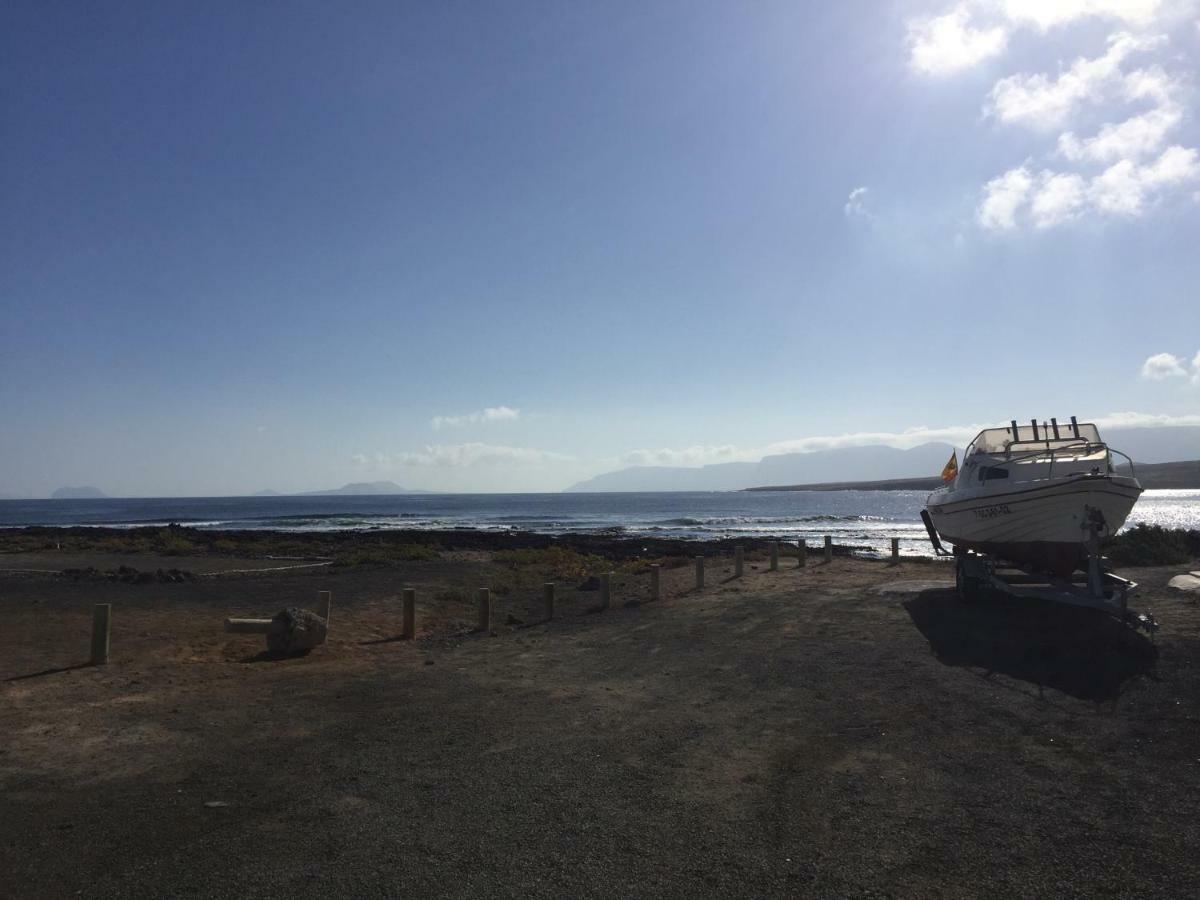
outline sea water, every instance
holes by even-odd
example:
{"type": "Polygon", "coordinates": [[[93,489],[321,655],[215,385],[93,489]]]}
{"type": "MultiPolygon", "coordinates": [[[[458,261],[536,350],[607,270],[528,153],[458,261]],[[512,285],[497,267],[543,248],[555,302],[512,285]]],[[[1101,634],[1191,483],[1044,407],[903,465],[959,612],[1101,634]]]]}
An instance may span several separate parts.
{"type": "MultiPolygon", "coordinates": [[[[805,539],[814,547],[828,534],[836,543],[854,545],[874,554],[890,553],[890,538],[898,537],[903,555],[930,555],[932,551],[919,515],[927,495],[925,491],[782,492],[451,494],[371,496],[313,496],[0,501],[0,526],[73,525],[128,527],[174,523],[202,529],[251,529],[303,531],[473,528],[492,531],[515,530],[556,534],[578,532],[702,539],[772,536],[789,540],[805,539]]],[[[1200,529],[1200,490],[1146,490],[1136,505],[1125,527],[1147,522],[1168,527],[1200,529]]]]}

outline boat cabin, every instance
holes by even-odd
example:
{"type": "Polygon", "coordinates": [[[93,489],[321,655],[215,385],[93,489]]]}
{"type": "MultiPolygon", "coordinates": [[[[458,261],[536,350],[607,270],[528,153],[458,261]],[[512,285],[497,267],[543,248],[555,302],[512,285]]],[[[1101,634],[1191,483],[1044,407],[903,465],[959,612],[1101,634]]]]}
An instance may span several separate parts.
{"type": "Polygon", "coordinates": [[[1007,428],[992,428],[981,431],[967,448],[957,482],[962,483],[983,483],[993,481],[1030,481],[1053,477],[1107,474],[1113,471],[1109,448],[1103,443],[1095,424],[1079,423],[1072,416],[1070,424],[1060,425],[1055,418],[1041,424],[1032,419],[1029,425],[1018,425],[1014,419],[1007,428]]]}

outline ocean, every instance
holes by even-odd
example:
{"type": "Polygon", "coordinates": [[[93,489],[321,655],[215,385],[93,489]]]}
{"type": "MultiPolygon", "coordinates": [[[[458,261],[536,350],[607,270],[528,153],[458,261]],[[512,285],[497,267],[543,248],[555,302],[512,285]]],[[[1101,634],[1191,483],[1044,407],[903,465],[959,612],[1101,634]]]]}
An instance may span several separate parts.
{"type": "MultiPolygon", "coordinates": [[[[890,551],[890,538],[899,537],[902,555],[933,555],[920,518],[926,491],[836,491],[832,492],[781,492],[462,494],[371,496],[313,496],[0,501],[0,527],[80,525],[130,527],[175,523],[201,529],[252,529],[299,531],[473,528],[487,530],[519,530],[545,533],[598,532],[695,539],[773,536],[817,544],[829,533],[836,543],[856,545],[878,555],[890,551]]],[[[1200,490],[1161,490],[1144,492],[1125,527],[1143,523],[1200,530],[1200,490]]]]}

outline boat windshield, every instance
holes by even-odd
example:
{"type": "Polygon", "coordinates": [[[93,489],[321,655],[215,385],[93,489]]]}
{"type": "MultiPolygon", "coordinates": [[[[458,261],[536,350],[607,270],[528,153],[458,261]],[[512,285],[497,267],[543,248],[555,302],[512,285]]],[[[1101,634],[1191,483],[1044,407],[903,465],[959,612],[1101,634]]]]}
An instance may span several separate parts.
{"type": "Polygon", "coordinates": [[[1092,424],[1064,425],[1060,423],[1058,427],[1058,438],[1054,437],[1053,429],[1039,424],[1035,430],[1033,424],[1017,425],[1015,437],[1012,427],[985,429],[973,440],[964,456],[968,457],[975,453],[982,453],[990,455],[1006,455],[1010,452],[1033,451],[1040,449],[1054,449],[1077,445],[1101,443],[1098,429],[1092,424]]]}

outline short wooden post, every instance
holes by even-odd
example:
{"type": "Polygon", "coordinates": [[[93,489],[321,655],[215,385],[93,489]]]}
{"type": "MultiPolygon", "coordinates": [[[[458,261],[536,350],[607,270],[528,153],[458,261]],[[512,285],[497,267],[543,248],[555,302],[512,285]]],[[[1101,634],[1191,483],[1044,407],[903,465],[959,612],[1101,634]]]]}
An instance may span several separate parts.
{"type": "Polygon", "coordinates": [[[891,540],[891,556],[892,562],[898,564],[900,556],[899,549],[899,539],[894,536],[891,540]]]}
{"type": "Polygon", "coordinates": [[[547,620],[553,620],[555,612],[555,583],[549,582],[543,584],[543,592],[545,608],[545,615],[547,620]]]}
{"type": "Polygon", "coordinates": [[[704,589],[704,556],[697,556],[695,559],[695,585],[696,589],[704,589]]]}
{"type": "Polygon", "coordinates": [[[807,547],[805,539],[798,539],[798,567],[806,567],[807,561],[807,547]]]}
{"type": "Polygon", "coordinates": [[[741,546],[735,548],[734,571],[735,577],[742,577],[744,564],[744,552],[741,546]]]}
{"type": "Polygon", "coordinates": [[[328,628],[331,610],[331,591],[320,591],[318,597],[318,603],[317,614],[325,620],[328,628]]]}
{"type": "Polygon", "coordinates": [[[660,590],[660,582],[661,566],[653,563],[650,567],[650,600],[655,601],[659,600],[661,595],[660,590]]]}
{"type": "Polygon", "coordinates": [[[490,592],[488,588],[478,588],[478,628],[480,631],[487,632],[491,630],[492,611],[490,592]]]}
{"type": "Polygon", "coordinates": [[[404,639],[411,640],[415,639],[415,589],[407,588],[403,590],[403,614],[402,636],[404,639]]]}
{"type": "Polygon", "coordinates": [[[777,571],[779,563],[779,545],[777,541],[772,541],[770,544],[770,571],[777,571]]]}
{"type": "Polygon", "coordinates": [[[601,593],[600,600],[600,608],[606,610],[610,608],[611,600],[611,593],[612,573],[604,573],[600,576],[601,580],[600,589],[601,593]]]}
{"type": "Polygon", "coordinates": [[[829,535],[824,535],[824,559],[827,564],[832,562],[833,552],[832,537],[829,535]]]}
{"type": "Polygon", "coordinates": [[[109,659],[111,616],[111,604],[95,604],[93,608],[93,621],[91,639],[91,655],[90,660],[92,665],[103,665],[108,663],[109,659]]]}

